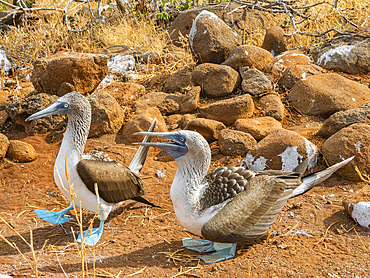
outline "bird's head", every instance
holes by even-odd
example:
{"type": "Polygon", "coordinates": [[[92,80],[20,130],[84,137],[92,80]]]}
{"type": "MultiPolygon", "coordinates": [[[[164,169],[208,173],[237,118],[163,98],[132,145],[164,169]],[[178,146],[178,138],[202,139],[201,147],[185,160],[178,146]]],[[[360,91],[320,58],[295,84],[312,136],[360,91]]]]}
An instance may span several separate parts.
{"type": "Polygon", "coordinates": [[[186,155],[190,155],[194,158],[202,159],[202,158],[210,153],[209,145],[202,135],[197,132],[188,130],[179,130],[181,131],[163,132],[139,132],[134,135],[146,135],[150,136],[165,139],[170,141],[168,142],[147,142],[135,143],[140,145],[151,146],[159,148],[165,151],[174,157],[176,160],[186,155]]]}
{"type": "Polygon", "coordinates": [[[91,110],[89,102],[86,97],[75,91],[64,95],[61,97],[54,103],[48,107],[40,111],[33,114],[26,119],[26,121],[29,121],[41,118],[46,116],[60,114],[83,113],[86,109],[87,106],[91,110]]]}

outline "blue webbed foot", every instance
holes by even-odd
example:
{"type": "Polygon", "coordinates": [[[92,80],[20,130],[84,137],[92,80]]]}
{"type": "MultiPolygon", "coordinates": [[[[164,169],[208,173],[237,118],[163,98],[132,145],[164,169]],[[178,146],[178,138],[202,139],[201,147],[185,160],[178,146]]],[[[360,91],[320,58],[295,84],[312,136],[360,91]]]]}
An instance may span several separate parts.
{"type": "Polygon", "coordinates": [[[73,209],[73,206],[71,204],[70,206],[58,212],[52,211],[43,210],[39,209],[35,209],[33,210],[39,218],[43,220],[56,225],[58,224],[62,224],[69,221],[71,218],[67,216],[65,216],[65,212],[66,213],[72,209],[73,209]]]}
{"type": "Polygon", "coordinates": [[[226,260],[235,256],[236,248],[236,243],[223,243],[213,242],[208,240],[193,238],[183,238],[182,241],[185,248],[199,252],[210,252],[217,251],[209,255],[197,256],[202,260],[207,263],[215,263],[221,261],[226,260]]]}
{"type": "Polygon", "coordinates": [[[225,260],[229,259],[235,256],[236,250],[236,243],[219,243],[215,242],[214,245],[216,252],[213,253],[208,255],[199,256],[198,258],[202,259],[205,263],[214,263],[225,260]]]}
{"type": "Polygon", "coordinates": [[[199,252],[210,252],[215,251],[214,246],[213,248],[214,242],[207,240],[195,238],[182,238],[183,247],[185,247],[185,248],[199,252]]]}
{"type": "Polygon", "coordinates": [[[81,240],[81,234],[78,236],[77,241],[80,244],[83,239],[83,243],[90,246],[93,246],[98,242],[102,235],[103,231],[103,229],[104,221],[101,220],[98,228],[94,228],[91,230],[83,231],[82,238],[81,240]]]}

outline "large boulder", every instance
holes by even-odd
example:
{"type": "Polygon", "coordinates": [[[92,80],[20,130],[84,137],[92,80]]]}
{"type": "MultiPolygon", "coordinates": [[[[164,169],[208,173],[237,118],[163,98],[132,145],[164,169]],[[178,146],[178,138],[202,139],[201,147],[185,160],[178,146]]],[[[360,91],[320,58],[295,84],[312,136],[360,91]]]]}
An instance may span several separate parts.
{"type": "Polygon", "coordinates": [[[366,103],[357,108],[351,109],[344,111],[340,111],[330,116],[324,123],[320,129],[317,133],[317,135],[327,138],[337,132],[341,129],[355,123],[365,123],[370,116],[370,102],[366,102],[366,103]]]}
{"type": "Polygon", "coordinates": [[[327,44],[320,47],[316,47],[312,52],[315,60],[317,64],[326,69],[349,73],[350,74],[366,73],[370,73],[370,39],[360,40],[357,38],[346,42],[342,42],[334,44],[327,44]]]}
{"type": "Polygon", "coordinates": [[[296,65],[306,65],[311,63],[312,62],[310,58],[306,55],[300,51],[296,50],[289,50],[280,54],[273,59],[273,64],[278,67],[286,67],[296,65]]]}
{"type": "Polygon", "coordinates": [[[304,137],[294,132],[283,129],[277,129],[270,133],[249,151],[245,159],[243,160],[241,165],[251,170],[262,171],[268,169],[277,170],[292,171],[302,162],[307,158],[311,157],[308,168],[309,170],[316,165],[316,156],[318,153],[317,147],[304,137]]]}
{"type": "Polygon", "coordinates": [[[42,94],[33,95],[29,97],[10,103],[6,110],[9,116],[13,122],[24,127],[27,135],[42,134],[49,132],[49,131],[58,129],[58,127],[62,128],[65,122],[66,118],[64,115],[54,115],[45,117],[28,122],[25,122],[25,119],[32,114],[42,110],[46,108],[55,102],[59,98],[54,95],[42,94]]]}
{"type": "Polygon", "coordinates": [[[287,45],[285,34],[284,30],[280,27],[276,26],[269,28],[266,32],[264,40],[261,47],[266,50],[270,52],[273,56],[279,55],[279,54],[288,50],[287,45]]]}
{"type": "Polygon", "coordinates": [[[208,63],[204,63],[197,66],[194,70],[192,74],[192,79],[195,84],[203,88],[204,94],[209,97],[221,97],[230,95],[240,84],[240,78],[239,73],[232,68],[228,66],[208,63]]]}
{"type": "Polygon", "coordinates": [[[257,144],[257,141],[249,134],[241,131],[228,129],[222,129],[219,134],[218,138],[218,142],[221,152],[225,155],[231,156],[232,155],[238,155],[245,156],[252,147],[257,144]]]}
{"type": "Polygon", "coordinates": [[[349,163],[336,172],[343,177],[353,181],[362,181],[355,170],[355,166],[357,166],[361,173],[370,176],[370,125],[363,123],[356,123],[342,129],[325,141],[322,147],[322,152],[329,165],[332,165],[350,157],[355,155],[355,158],[349,163]]]}
{"type": "Polygon", "coordinates": [[[121,129],[124,119],[124,114],[119,104],[110,94],[106,93],[95,93],[88,97],[90,102],[92,111],[92,116],[89,137],[97,137],[101,136],[105,134],[115,134],[121,129]]]}
{"type": "Polygon", "coordinates": [[[182,46],[185,38],[189,35],[193,22],[197,15],[204,10],[206,10],[215,14],[221,19],[241,37],[250,32],[250,30],[260,30],[269,27],[269,17],[268,19],[262,11],[243,9],[243,12],[236,12],[230,13],[231,10],[236,10],[243,6],[233,1],[231,2],[220,2],[220,4],[214,5],[204,5],[200,7],[187,10],[180,12],[179,14],[170,26],[168,32],[173,43],[178,46],[182,46]]]}
{"type": "Polygon", "coordinates": [[[221,130],[226,128],[224,124],[218,121],[202,118],[195,118],[195,119],[188,121],[184,129],[189,130],[197,131],[199,133],[208,141],[214,141],[218,139],[219,135],[219,133],[221,130]]]}
{"type": "Polygon", "coordinates": [[[215,14],[205,10],[203,10],[195,19],[192,25],[189,36],[189,44],[194,57],[201,63],[214,63],[218,64],[224,62],[229,54],[239,43],[239,39],[237,34],[219,18],[215,14]]]}
{"type": "Polygon", "coordinates": [[[137,99],[145,94],[146,94],[146,90],[144,86],[137,83],[125,82],[112,82],[103,89],[99,90],[99,93],[109,93],[121,106],[122,107],[128,107],[132,105],[137,99]]]}
{"type": "Polygon", "coordinates": [[[238,71],[243,67],[254,68],[263,72],[269,71],[271,67],[271,62],[273,61],[273,57],[271,53],[266,50],[256,46],[248,45],[241,45],[232,50],[228,57],[226,61],[221,64],[231,67],[238,71]]]}
{"type": "Polygon", "coordinates": [[[167,132],[168,130],[164,119],[159,109],[154,107],[153,107],[146,110],[131,118],[122,129],[122,133],[117,139],[118,143],[122,143],[129,144],[136,142],[141,142],[145,136],[138,135],[134,135],[134,133],[139,132],[147,131],[155,118],[156,118],[157,122],[154,131],[157,132],[167,132]]]}
{"type": "Polygon", "coordinates": [[[150,108],[155,107],[159,109],[163,115],[166,115],[178,113],[180,110],[180,106],[182,102],[183,98],[183,94],[169,94],[162,92],[152,92],[144,95],[139,98],[132,106],[133,112],[140,113],[150,108]]]}
{"type": "Polygon", "coordinates": [[[77,91],[83,94],[90,93],[95,89],[108,73],[107,59],[107,55],[69,52],[59,52],[57,54],[43,58],[37,59],[33,64],[34,70],[32,76],[32,82],[35,88],[38,92],[42,92],[48,94],[61,96],[72,91],[77,91]]]}
{"type": "Polygon", "coordinates": [[[285,87],[286,88],[290,90],[298,81],[303,80],[304,80],[309,76],[320,74],[323,72],[323,69],[318,66],[312,64],[309,65],[298,65],[288,66],[283,72],[281,78],[279,78],[278,82],[279,86],[285,87]]]}
{"type": "Polygon", "coordinates": [[[284,112],[285,108],[278,94],[267,94],[255,100],[257,109],[258,109],[261,116],[270,116],[274,118],[279,121],[282,121],[284,117],[284,112]]]}
{"type": "Polygon", "coordinates": [[[243,95],[232,98],[223,100],[209,104],[200,108],[199,109],[200,113],[206,118],[214,120],[219,121],[227,125],[232,125],[237,119],[250,118],[253,114],[254,108],[254,104],[252,98],[248,93],[243,95]]]}
{"type": "Polygon", "coordinates": [[[329,73],[327,74],[323,74],[310,76],[303,80],[298,81],[294,86],[288,96],[288,99],[293,106],[302,113],[308,115],[317,115],[328,116],[336,112],[354,108],[370,100],[370,89],[366,86],[354,81],[353,81],[334,73],[329,73]]]}
{"type": "Polygon", "coordinates": [[[17,162],[21,163],[25,163],[30,162],[36,159],[37,155],[36,151],[33,147],[33,146],[25,142],[17,140],[11,140],[10,143],[7,154],[7,157],[17,162]]]}
{"type": "Polygon", "coordinates": [[[239,119],[235,121],[234,125],[236,129],[243,132],[248,133],[251,135],[258,141],[262,140],[265,137],[271,132],[277,129],[278,129],[282,128],[282,124],[274,118],[270,117],[266,116],[268,117],[264,117],[245,119],[239,119]]]}
{"type": "Polygon", "coordinates": [[[184,92],[186,88],[192,85],[192,70],[190,67],[186,67],[175,72],[170,75],[165,82],[164,86],[163,88],[165,92],[169,93],[184,92]]]}
{"type": "Polygon", "coordinates": [[[256,96],[261,95],[270,91],[272,91],[273,87],[273,85],[270,79],[260,71],[256,69],[252,68],[244,68],[244,67],[240,69],[240,73],[242,78],[242,84],[241,82],[242,90],[246,93],[248,93],[254,96],[256,96]]]}

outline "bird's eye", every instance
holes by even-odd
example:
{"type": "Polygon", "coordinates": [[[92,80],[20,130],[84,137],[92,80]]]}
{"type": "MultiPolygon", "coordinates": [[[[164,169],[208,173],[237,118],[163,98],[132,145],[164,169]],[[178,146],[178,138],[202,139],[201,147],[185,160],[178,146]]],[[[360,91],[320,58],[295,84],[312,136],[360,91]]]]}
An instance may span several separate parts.
{"type": "Polygon", "coordinates": [[[70,106],[66,103],[65,105],[64,103],[64,107],[67,108],[70,106]]]}
{"type": "Polygon", "coordinates": [[[181,136],[180,141],[182,141],[183,143],[184,139],[183,136],[182,138],[181,136]]]}

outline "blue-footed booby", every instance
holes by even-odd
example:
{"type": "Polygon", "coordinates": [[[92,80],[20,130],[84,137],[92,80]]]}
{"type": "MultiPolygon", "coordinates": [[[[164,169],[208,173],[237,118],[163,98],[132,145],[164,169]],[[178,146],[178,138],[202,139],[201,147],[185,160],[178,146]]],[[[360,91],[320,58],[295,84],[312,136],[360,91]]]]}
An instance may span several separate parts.
{"type": "Polygon", "coordinates": [[[320,172],[303,176],[309,162],[308,158],[298,166],[293,173],[273,170],[256,172],[240,167],[231,166],[214,169],[207,174],[211,161],[211,151],[207,142],[202,135],[196,132],[187,130],[168,132],[140,132],[135,134],[158,137],[169,140],[171,142],[136,143],[143,146],[154,146],[167,152],[175,158],[177,165],[177,170],[170,191],[172,201],[177,219],[186,230],[205,239],[189,238],[182,238],[184,247],[201,252],[217,252],[199,257],[207,263],[216,262],[233,257],[236,249],[236,243],[243,242],[252,243],[261,238],[273,224],[288,199],[302,194],[327,178],[338,169],[348,163],[353,157],[332,166],[320,172]]]}
{"type": "MultiPolygon", "coordinates": [[[[75,206],[81,207],[92,212],[97,212],[100,220],[99,228],[95,228],[91,230],[84,231],[82,237],[80,234],[77,240],[79,242],[83,241],[86,245],[93,245],[97,243],[103,232],[103,225],[110,212],[122,205],[125,200],[131,199],[154,206],[156,206],[140,196],[145,194],[143,189],[143,185],[138,175],[145,161],[148,152],[149,146],[140,146],[137,152],[128,168],[111,159],[105,154],[98,151],[94,151],[87,153],[83,153],[86,141],[89,133],[91,120],[91,107],[88,99],[84,96],[77,92],[71,92],[59,98],[56,102],[45,109],[30,116],[25,120],[30,121],[50,115],[59,114],[68,114],[68,124],[54,166],[54,180],[59,189],[66,198],[71,202],[70,206],[58,212],[35,209],[35,213],[42,219],[53,224],[63,224],[71,219],[64,214],[73,209],[73,205],[67,175],[69,175],[69,180],[73,189],[72,193],[75,206]],[[97,184],[99,200],[96,195],[95,184],[97,184]]],[[[155,118],[148,131],[153,131],[156,124],[155,118]]],[[[146,135],[143,142],[149,142],[151,137],[146,135]]]]}

